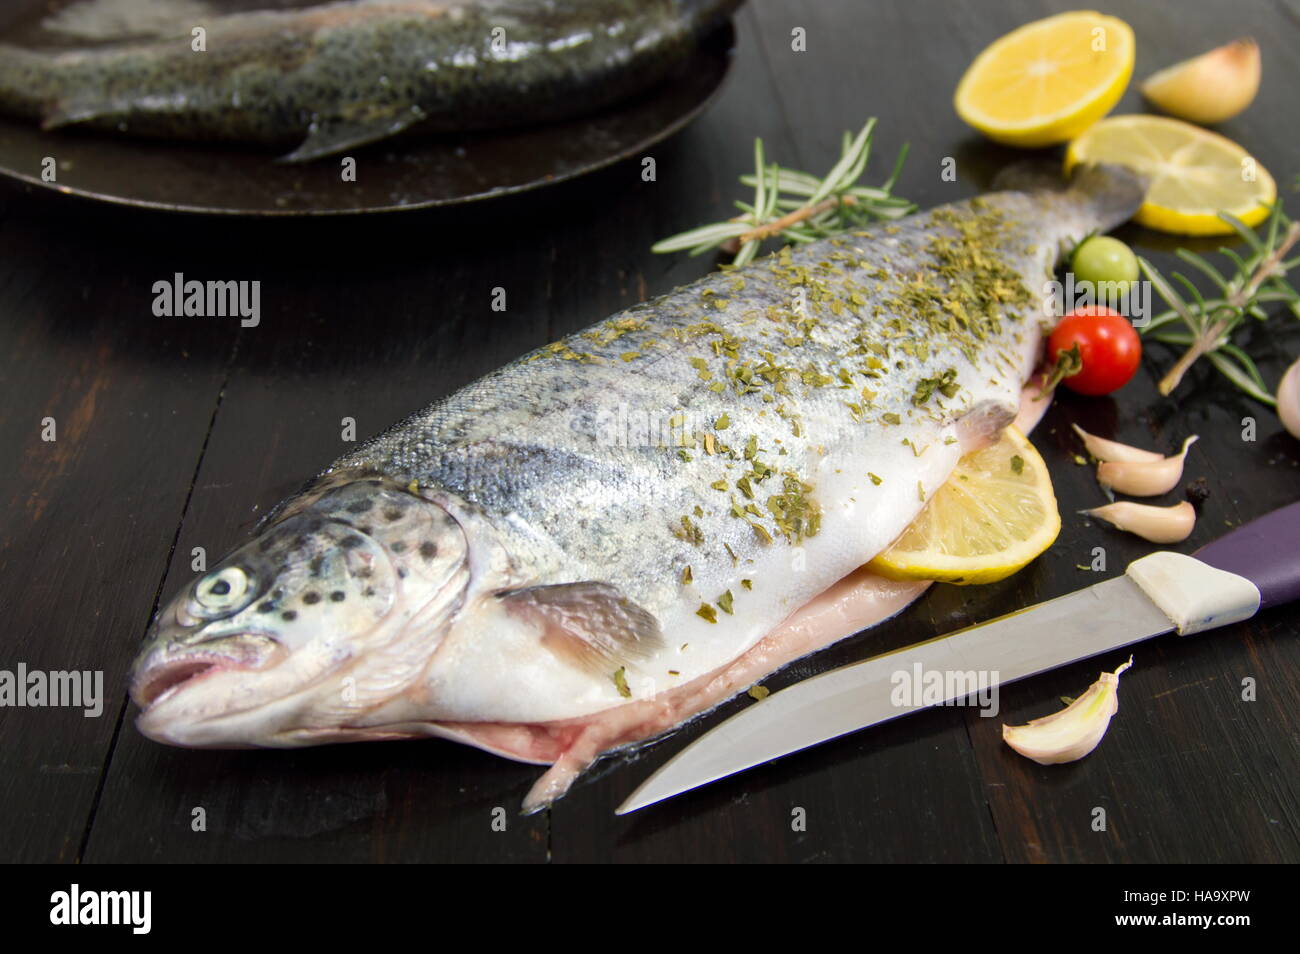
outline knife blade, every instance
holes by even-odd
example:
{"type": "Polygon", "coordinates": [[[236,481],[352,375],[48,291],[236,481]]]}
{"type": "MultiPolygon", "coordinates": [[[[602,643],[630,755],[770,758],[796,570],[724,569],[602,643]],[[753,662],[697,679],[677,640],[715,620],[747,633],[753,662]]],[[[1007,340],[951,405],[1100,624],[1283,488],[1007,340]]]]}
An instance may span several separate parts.
{"type": "Polygon", "coordinates": [[[1201,549],[1194,557],[1161,550],[1130,564],[1124,575],[995,619],[804,680],[746,708],[703,735],[654,773],[615,811],[622,816],[681,793],[818,744],[933,705],[951,703],[970,695],[975,685],[999,686],[1173,631],[1186,635],[1248,618],[1259,609],[1300,598],[1300,505],[1299,501],[1251,522],[1201,549]],[[946,676],[931,683],[942,687],[924,695],[891,692],[896,685],[925,672],[946,676]]]}

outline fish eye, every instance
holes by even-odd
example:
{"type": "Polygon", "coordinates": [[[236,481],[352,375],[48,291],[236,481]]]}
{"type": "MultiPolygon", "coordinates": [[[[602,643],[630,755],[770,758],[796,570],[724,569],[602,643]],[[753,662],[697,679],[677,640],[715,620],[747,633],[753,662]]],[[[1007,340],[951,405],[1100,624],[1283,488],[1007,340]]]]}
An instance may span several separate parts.
{"type": "Polygon", "coordinates": [[[209,612],[225,612],[240,606],[245,600],[250,588],[250,581],[246,573],[238,567],[231,566],[224,568],[201,579],[195,586],[194,599],[200,608],[209,612]]]}

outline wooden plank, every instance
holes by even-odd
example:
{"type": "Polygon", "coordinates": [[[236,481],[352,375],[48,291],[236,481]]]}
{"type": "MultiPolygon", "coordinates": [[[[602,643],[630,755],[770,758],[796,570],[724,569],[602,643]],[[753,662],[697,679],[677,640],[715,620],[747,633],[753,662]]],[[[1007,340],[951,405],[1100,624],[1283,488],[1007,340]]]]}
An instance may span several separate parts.
{"type": "MultiPolygon", "coordinates": [[[[554,859],[632,862],[868,860],[902,860],[920,853],[947,860],[986,861],[1000,858],[986,810],[970,795],[973,764],[960,715],[952,711],[931,713],[910,727],[891,727],[873,738],[848,739],[714,786],[626,819],[616,819],[612,810],[649,774],[677,750],[724,717],[753,702],[744,696],[633,757],[617,756],[597,768],[552,809],[554,859]],[[933,794],[933,811],[973,833],[956,842],[934,826],[918,834],[910,815],[918,790],[933,794]],[[899,743],[916,735],[925,740],[922,757],[899,743]]],[[[752,139],[762,135],[769,160],[815,168],[833,161],[839,149],[838,130],[860,123],[862,116],[838,118],[824,156],[809,146],[808,126],[790,122],[787,113],[771,109],[785,90],[804,82],[791,71],[802,60],[781,61],[771,47],[782,43],[789,30],[766,22],[772,7],[754,4],[739,16],[738,58],[733,81],[709,118],[684,134],[697,158],[689,180],[663,183],[671,198],[660,202],[684,213],[668,231],[642,237],[645,246],[661,235],[728,216],[730,200],[745,195],[734,177],[752,167],[752,139]]],[[[852,640],[791,667],[766,684],[774,690],[815,672],[923,638],[915,618],[852,640]]],[[[615,222],[614,226],[637,236],[638,226],[615,222]]]]}
{"type": "MultiPolygon", "coordinates": [[[[240,542],[260,515],[349,447],[341,440],[343,417],[355,418],[360,439],[547,339],[550,246],[513,225],[517,207],[476,211],[460,223],[418,215],[371,225],[343,222],[272,228],[231,248],[231,260],[211,269],[221,275],[265,276],[263,322],[242,335],[237,366],[228,382],[165,587],[168,594],[190,579],[190,549],[202,545],[215,558],[240,542]],[[508,291],[505,313],[490,310],[493,287],[508,291]]],[[[127,729],[114,758],[89,845],[87,860],[191,859],[196,860],[541,860],[546,849],[546,818],[519,819],[516,807],[538,771],[442,741],[330,747],[305,751],[213,752],[166,749],[127,729]],[[195,808],[206,809],[207,832],[191,831],[195,808]],[[492,829],[495,809],[505,809],[506,832],[492,829]]],[[[536,221],[551,216],[571,197],[561,190],[530,212],[536,221]]],[[[584,223],[580,219],[555,225],[571,242],[584,223]]]]}
{"type": "MultiPolygon", "coordinates": [[[[1000,723],[1018,724],[1060,708],[1059,696],[1077,696],[1103,668],[1112,669],[1129,656],[1118,652],[1010,687],[1003,694],[1004,714],[994,721],[966,715],[988,800],[1007,858],[1012,861],[1118,861],[1155,863],[1295,860],[1299,823],[1295,789],[1300,767],[1293,743],[1298,725],[1294,680],[1278,676],[1300,667],[1300,647],[1282,634],[1294,630],[1294,607],[1225,630],[1182,640],[1170,637],[1134,648],[1135,668],[1123,676],[1120,711],[1100,748],[1085,761],[1067,766],[1038,766],[1012,753],[1000,740],[1000,723]],[[1241,700],[1243,678],[1258,683],[1258,702],[1241,700]],[[1106,810],[1107,832],[1093,830],[1095,808],[1106,810]]],[[[1172,450],[1189,433],[1201,435],[1190,456],[1185,478],[1207,477],[1211,491],[1191,539],[1173,548],[1188,553],[1243,521],[1295,500],[1300,449],[1269,410],[1241,396],[1208,368],[1195,369],[1173,399],[1160,399],[1154,384],[1173,357],[1157,347],[1118,400],[1062,397],[1034,438],[1051,468],[1065,525],[1059,540],[1038,563],[1043,571],[1031,599],[1049,598],[1089,583],[1094,575],[1074,567],[1093,563],[1094,546],[1104,547],[1109,577],[1152,547],[1078,516],[1076,511],[1105,503],[1090,468],[1070,466],[1080,448],[1069,424],[1143,445],[1172,450]],[[1243,441],[1243,419],[1257,421],[1256,441],[1243,441]]],[[[1186,5],[1120,4],[1108,10],[1130,22],[1140,38],[1136,78],[1236,35],[1254,35],[1262,45],[1267,75],[1274,77],[1300,68],[1287,24],[1272,5],[1186,5]]],[[[1288,110],[1286,84],[1266,80],[1254,107],[1222,127],[1222,133],[1249,145],[1261,163],[1283,176],[1293,176],[1298,158],[1294,141],[1276,120],[1288,110]]],[[[1209,254],[1221,241],[1175,239],[1129,225],[1120,234],[1164,269],[1179,267],[1170,250],[1182,244],[1209,254]]],[[[1276,381],[1300,338],[1293,332],[1283,339],[1255,333],[1250,342],[1267,380],[1276,381]]],[[[968,18],[965,34],[979,47],[1014,25],[1001,14],[968,18]]],[[[1135,87],[1115,111],[1130,112],[1144,108],[1135,87]]],[[[1042,13],[1070,8],[1070,4],[1042,4],[1042,13]]]]}
{"type": "MultiPolygon", "coordinates": [[[[1297,732],[1295,681],[1284,677],[1300,664],[1293,638],[1295,610],[1287,608],[1220,631],[1184,638],[1171,636],[1133,647],[1134,667],[1121,679],[1120,710],[1100,747],[1084,761],[1066,766],[1039,766],[1019,757],[1001,742],[1000,724],[1019,724],[1061,708],[1060,696],[1077,696],[1103,669],[1114,669],[1130,652],[1116,652],[1008,687],[1001,694],[1002,713],[992,720],[966,714],[989,804],[1009,861],[1136,861],[1154,863],[1201,861],[1278,861],[1293,858],[1298,820],[1294,784],[1300,772],[1294,747],[1282,741],[1297,732]],[[1257,701],[1242,701],[1243,678],[1257,683],[1257,701]],[[1106,810],[1107,832],[1093,830],[1094,811],[1106,810]]],[[[1127,417],[1116,432],[1130,442],[1167,447],[1188,431],[1201,434],[1185,477],[1208,476],[1212,489],[1192,538],[1173,548],[1188,553],[1240,522],[1293,499],[1298,455],[1293,445],[1279,463],[1292,472],[1260,474],[1258,458],[1283,445],[1276,430],[1254,446],[1240,442],[1235,397],[1218,388],[1219,405],[1208,401],[1167,421],[1153,442],[1148,421],[1127,417]],[[1233,470],[1251,470],[1251,499],[1233,498],[1241,477],[1233,470]]],[[[1076,510],[1105,502],[1091,469],[1071,465],[1070,456],[1079,450],[1067,424],[1103,427],[1094,400],[1063,398],[1045,420],[1039,445],[1054,476],[1065,527],[1057,543],[1035,566],[1043,588],[1024,602],[1055,596],[1116,573],[1152,547],[1079,516],[1076,510]],[[1098,556],[1104,550],[1105,572],[1086,570],[1098,556]]],[[[1131,406],[1156,402],[1152,375],[1146,372],[1124,392],[1131,406]]]]}
{"type": "MultiPolygon", "coordinates": [[[[102,713],[91,719],[75,708],[0,708],[0,742],[7,770],[0,774],[0,856],[12,861],[68,861],[76,859],[125,698],[124,673],[144,632],[232,350],[233,337],[209,340],[203,329],[153,316],[151,283],[160,277],[152,251],[163,238],[109,210],[60,207],[6,193],[0,247],[0,386],[6,398],[0,421],[0,445],[6,448],[0,483],[7,516],[0,531],[0,604],[6,608],[1,670],[92,671],[102,679],[102,713]],[[41,439],[45,418],[53,419],[55,441],[41,439]]],[[[180,251],[174,264],[186,267],[186,252],[180,251]]]]}
{"type": "MultiPolygon", "coordinates": [[[[59,709],[0,709],[0,740],[11,768],[0,781],[5,858],[48,860],[94,861],[546,861],[1297,861],[1297,611],[1289,608],[1221,632],[1139,646],[1111,732],[1093,755],[1074,766],[1036,767],[1002,745],[998,727],[1050,712],[1128,654],[1103,657],[1005,689],[996,720],[952,708],[916,715],[775,763],[623,820],[611,811],[655,767],[721,717],[753,702],[744,697],[643,752],[603,762],[548,813],[522,819],[517,804],[539,771],[445,742],[336,746],[293,752],[194,752],[147,742],[126,721],[113,743],[127,667],[165,572],[165,596],[188,580],[192,546],[214,558],[242,540],[259,515],[341,451],[340,419],[353,416],[363,437],[533,347],[706,272],[713,260],[648,254],[654,239],[729,214],[760,134],[771,158],[821,173],[835,160],[841,131],[880,117],[871,179],[882,179],[903,140],[913,145],[899,191],[926,206],[980,192],[1018,152],[987,144],[957,120],[949,101],[959,74],[984,44],[1026,20],[1075,6],[1066,0],[1017,0],[1003,4],[763,0],[742,12],[736,68],[723,95],[702,120],[654,150],[656,178],[645,182],[636,159],[553,189],[458,211],[308,223],[250,223],[153,216],[8,194],[0,215],[0,382],[9,401],[0,434],[17,465],[0,473],[10,515],[0,533],[0,605],[13,608],[2,668],[102,668],[111,701],[100,720],[59,709]],[[263,323],[242,331],[231,321],[155,319],[148,311],[151,283],[179,269],[194,277],[263,281],[263,323]],[[47,412],[60,421],[60,442],[42,446],[37,423],[47,412]],[[487,307],[495,286],[507,289],[507,313],[487,307]],[[807,53],[789,48],[793,27],[807,30],[807,53]],[[1091,830],[1093,808],[1106,808],[1108,831],[1091,830]],[[1257,702],[1240,699],[1245,677],[1257,680],[1257,702]],[[957,160],[955,183],[938,175],[947,156],[957,160]],[[202,807],[207,831],[192,831],[193,809],[202,807]]],[[[1206,476],[1212,493],[1186,551],[1295,495],[1300,449],[1269,412],[1197,369],[1174,401],[1155,396],[1155,374],[1173,359],[1160,354],[1117,400],[1062,397],[1034,437],[1052,470],[1065,523],[1058,545],[1018,576],[984,588],[936,587],[902,618],[801,662],[764,684],[771,688],[1086,585],[1103,575],[1077,569],[1104,546],[1109,576],[1151,547],[1076,516],[1104,499],[1089,468],[1075,467],[1071,422],[1144,445],[1171,448],[1184,433],[1200,432],[1186,476],[1206,476]],[[1241,440],[1243,417],[1257,419],[1257,440],[1241,440]]],[[[1266,80],[1256,105],[1223,128],[1286,182],[1298,166],[1286,76],[1297,72],[1293,4],[1138,3],[1110,7],[1139,33],[1137,77],[1244,32],[1264,46],[1266,80]]],[[[1300,344],[1298,332],[1250,339],[1271,382],[1300,344]]],[[[1165,267],[1180,241],[1129,227],[1120,234],[1165,267]]],[[[1143,108],[1132,88],[1117,111],[1143,108]]]]}
{"type": "MultiPolygon", "coordinates": [[[[1191,767],[1165,758],[1142,770],[1129,769],[1101,791],[1083,784],[1062,793],[1057,776],[1012,754],[1000,743],[1000,722],[967,713],[966,722],[978,756],[982,791],[965,806],[987,811],[1002,843],[988,852],[1017,860],[1169,860],[1278,859],[1294,852],[1295,799],[1289,779],[1296,777],[1292,746],[1277,742],[1293,736],[1293,728],[1274,738],[1267,728],[1225,765],[1213,765],[1243,716],[1223,707],[1245,705],[1229,692],[1207,713],[1180,699],[1162,730],[1178,734],[1177,723],[1213,722],[1215,744],[1189,745],[1191,767]],[[1156,839],[1098,835],[1090,830],[1092,804],[1122,811],[1122,821],[1161,829],[1156,839]],[[1170,778],[1172,763],[1189,772],[1216,773],[1217,784],[1173,774],[1180,786],[1194,787],[1200,797],[1194,807],[1174,812],[1152,778],[1170,778]],[[1031,828],[1044,811],[1028,804],[1029,793],[1050,801],[1052,824],[1031,828]],[[1232,841],[1202,819],[1226,817],[1243,837],[1232,841]],[[1008,778],[1032,775],[1033,792],[1008,778]]],[[[918,741],[883,771],[862,772],[857,749],[880,751],[872,742],[910,732],[928,741],[936,729],[910,720],[783,761],[744,778],[726,781],[630,820],[615,842],[606,841],[597,822],[580,856],[629,860],[694,860],[715,856],[721,840],[729,858],[939,859],[933,844],[955,827],[984,834],[989,828],[952,810],[952,798],[969,776],[932,785],[906,784],[906,768],[931,748],[918,741]],[[796,781],[800,772],[786,767],[798,765],[812,790],[823,797],[851,790],[866,776],[897,782],[869,799],[838,799],[825,847],[814,834],[794,836],[785,817],[792,805],[810,800],[790,795],[764,776],[796,781]],[[917,797],[933,800],[919,824],[897,825],[898,817],[914,816],[917,797]],[[870,816],[852,809],[870,804],[870,816]],[[855,749],[848,759],[837,749],[855,749]]],[[[870,87],[858,74],[868,69],[876,76],[898,62],[890,37],[919,34],[922,21],[935,12],[921,4],[873,9],[872,31],[845,29],[846,5],[818,5],[815,9],[768,4],[753,8],[780,105],[801,117],[798,132],[805,167],[821,168],[805,157],[821,155],[828,165],[838,147],[838,129],[859,121],[844,118],[844,98],[828,91],[870,87]],[[826,44],[819,56],[791,52],[788,37],[793,26],[804,26],[811,44],[826,44]]],[[[1060,542],[1039,563],[1004,583],[970,590],[939,586],[901,621],[881,629],[911,633],[881,640],[880,651],[1066,592],[1092,581],[1074,565],[1092,562],[1092,546],[1102,539],[1111,553],[1110,573],[1151,548],[1141,541],[1070,519],[1060,542]]],[[[927,205],[986,188],[996,162],[977,163],[970,157],[989,153],[987,143],[971,143],[965,152],[951,148],[964,129],[949,110],[922,127],[925,137],[911,136],[913,149],[901,191],[927,205]],[[942,158],[951,154],[975,174],[944,184],[937,174],[942,158]]],[[[952,40],[972,42],[971,50],[955,53],[950,42],[920,50],[906,44],[906,55],[921,57],[918,66],[897,72],[905,89],[901,95],[873,99],[870,112],[882,114],[881,144],[893,124],[915,130],[915,114],[904,103],[945,101],[950,69],[937,69],[943,59],[965,64],[985,42],[1024,20],[1053,11],[1045,6],[979,19],[979,29],[954,30],[952,40]]],[[[1159,424],[1179,423],[1179,431],[1161,442],[1172,447],[1183,425],[1218,438],[1197,448],[1210,460],[1244,460],[1239,421],[1251,408],[1230,390],[1212,383],[1206,394],[1191,397],[1186,419],[1166,401],[1160,421],[1150,420],[1131,439],[1148,444],[1165,436],[1159,424]]],[[[1066,398],[1043,424],[1054,474],[1065,473],[1065,487],[1059,489],[1064,513],[1101,503],[1092,473],[1075,467],[1068,422],[1074,419],[1104,433],[1125,425],[1114,402],[1066,398]]],[[[1168,658],[1173,649],[1157,644],[1152,665],[1163,666],[1150,697],[1173,700],[1196,676],[1211,683],[1242,663],[1242,653],[1220,651],[1202,659],[1168,658]]],[[[1256,489],[1250,517],[1292,499],[1295,490],[1286,465],[1294,466],[1294,448],[1275,423],[1254,447],[1265,448],[1282,471],[1256,489]]],[[[1059,694],[1077,693],[1095,677],[1095,666],[1084,663],[1007,691],[1017,705],[1046,693],[1049,712],[1059,694]]],[[[1257,728],[1277,722],[1294,727],[1294,716],[1277,708],[1295,701],[1286,682],[1271,680],[1271,698],[1245,710],[1257,728]]],[[[793,675],[810,674],[869,655],[851,641],[803,663],[770,684],[777,688],[793,675]]],[[[713,717],[636,758],[637,781],[718,719],[713,717]]],[[[581,789],[568,800],[592,806],[582,814],[599,818],[632,789],[634,783],[620,786],[617,798],[581,789]]],[[[1295,671],[1294,644],[1269,641],[1267,666],[1253,666],[1262,672],[1295,671]]],[[[1187,550],[1220,533],[1224,525],[1212,502],[1187,550]]],[[[1124,407],[1158,406],[1151,379],[1125,392],[1124,407]]],[[[956,753],[944,750],[943,768],[962,766],[971,755],[961,743],[956,753]]],[[[1234,630],[1239,640],[1260,627],[1277,626],[1276,617],[1234,630]]],[[[1211,475],[1214,487],[1240,486],[1241,476],[1211,475]]],[[[748,703],[741,701],[724,708],[722,716],[748,703]]],[[[1094,774],[1106,772],[1099,752],[1094,774]]],[[[1284,169],[1279,157],[1265,159],[1261,160],[1284,169]]],[[[1130,229],[1137,241],[1151,234],[1130,229]]],[[[1274,379],[1282,368],[1266,364],[1274,379]]],[[[976,15],[963,7],[973,29],[976,15]]],[[[819,805],[809,815],[826,817],[819,805]]],[[[1181,54],[1161,54],[1166,63],[1181,54]]]]}

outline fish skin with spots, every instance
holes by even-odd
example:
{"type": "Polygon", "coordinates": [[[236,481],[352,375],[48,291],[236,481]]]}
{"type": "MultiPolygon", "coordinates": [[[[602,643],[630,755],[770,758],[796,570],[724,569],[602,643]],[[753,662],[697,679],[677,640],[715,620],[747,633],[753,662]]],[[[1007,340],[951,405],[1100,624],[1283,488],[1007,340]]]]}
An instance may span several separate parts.
{"type": "Polygon", "coordinates": [[[1113,227],[1138,208],[1144,189],[1124,170],[1097,166],[1081,171],[1068,189],[1000,192],[779,253],[739,269],[714,273],[528,354],[400,422],[341,458],[269,515],[259,534],[163,606],[133,670],[139,730],[157,741],[186,746],[293,746],[372,739],[443,737],[523,761],[553,765],[526,802],[531,810],[548,804],[595,756],[673,728],[794,657],[769,645],[846,579],[883,609],[875,615],[827,613],[801,629],[801,655],[895,613],[925,587],[864,578],[860,569],[906,528],[947,477],[963,451],[992,439],[1014,418],[1049,324],[1042,290],[1063,250],[1088,233],[1113,227]]]}
{"type": "MultiPolygon", "coordinates": [[[[300,8],[195,17],[195,4],[187,1],[169,20],[165,1],[152,7],[154,34],[72,48],[26,49],[0,43],[0,112],[37,120],[47,129],[82,127],[151,138],[228,141],[294,148],[285,160],[308,161],[400,134],[499,128],[559,120],[594,111],[648,89],[686,61],[701,37],[722,24],[743,0],[429,0],[345,0],[300,8]],[[194,28],[206,30],[203,52],[192,49],[194,28]]],[[[78,22],[76,7],[59,14],[64,31],[78,22]]],[[[89,21],[107,0],[90,0],[83,15],[89,21]]]]}

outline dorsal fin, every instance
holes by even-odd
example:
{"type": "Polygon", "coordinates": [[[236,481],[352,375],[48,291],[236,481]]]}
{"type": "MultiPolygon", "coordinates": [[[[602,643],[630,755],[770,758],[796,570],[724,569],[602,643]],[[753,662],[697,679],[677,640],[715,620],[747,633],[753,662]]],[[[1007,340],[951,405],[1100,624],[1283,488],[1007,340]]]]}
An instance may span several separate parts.
{"type": "Polygon", "coordinates": [[[398,134],[424,119],[424,114],[417,106],[393,104],[349,109],[350,115],[323,116],[313,123],[304,141],[296,149],[276,160],[283,163],[296,163],[305,162],[385,139],[398,134]]]}

